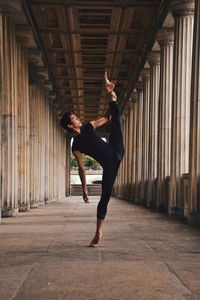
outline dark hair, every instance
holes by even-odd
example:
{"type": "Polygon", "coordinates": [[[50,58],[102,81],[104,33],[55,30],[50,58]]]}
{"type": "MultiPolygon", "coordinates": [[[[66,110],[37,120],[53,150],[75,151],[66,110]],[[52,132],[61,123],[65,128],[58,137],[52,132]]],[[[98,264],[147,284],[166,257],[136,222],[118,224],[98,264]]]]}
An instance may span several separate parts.
{"type": "Polygon", "coordinates": [[[66,130],[69,132],[72,132],[72,129],[67,126],[68,124],[72,124],[70,117],[73,113],[74,115],[74,112],[66,112],[62,117],[60,121],[60,125],[66,130]]]}

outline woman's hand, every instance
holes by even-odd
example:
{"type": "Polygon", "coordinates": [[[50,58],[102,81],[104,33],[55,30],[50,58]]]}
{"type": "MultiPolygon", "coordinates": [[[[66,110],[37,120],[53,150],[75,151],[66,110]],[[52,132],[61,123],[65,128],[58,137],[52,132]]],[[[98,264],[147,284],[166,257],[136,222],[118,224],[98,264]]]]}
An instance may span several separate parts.
{"type": "Polygon", "coordinates": [[[86,189],[84,189],[83,192],[83,199],[85,203],[89,203],[88,193],[86,189]]]}

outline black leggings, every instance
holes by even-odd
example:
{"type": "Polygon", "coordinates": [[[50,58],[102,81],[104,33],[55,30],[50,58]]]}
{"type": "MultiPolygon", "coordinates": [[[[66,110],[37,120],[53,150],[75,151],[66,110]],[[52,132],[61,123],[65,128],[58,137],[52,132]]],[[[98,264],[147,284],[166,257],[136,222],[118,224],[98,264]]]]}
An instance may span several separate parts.
{"type": "Polygon", "coordinates": [[[118,102],[114,101],[113,101],[109,103],[110,108],[110,112],[112,116],[111,123],[111,133],[109,141],[109,143],[112,147],[114,151],[114,155],[113,160],[107,166],[103,167],[102,188],[102,192],[100,200],[97,207],[97,218],[100,219],[104,219],[107,212],[107,207],[109,200],[111,196],[112,190],[119,166],[122,160],[124,153],[123,137],[122,134],[120,120],[120,113],[119,106],[118,102]]]}

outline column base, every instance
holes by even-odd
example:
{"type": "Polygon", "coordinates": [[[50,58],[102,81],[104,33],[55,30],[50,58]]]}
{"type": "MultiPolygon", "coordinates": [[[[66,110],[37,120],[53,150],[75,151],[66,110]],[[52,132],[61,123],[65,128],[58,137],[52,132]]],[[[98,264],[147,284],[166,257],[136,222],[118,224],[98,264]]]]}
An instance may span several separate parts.
{"type": "Polygon", "coordinates": [[[166,209],[164,205],[162,204],[158,205],[160,206],[156,206],[156,211],[161,213],[166,211],[166,209]]]}
{"type": "Polygon", "coordinates": [[[176,207],[168,207],[168,214],[171,216],[177,216],[178,214],[178,208],[176,207]]]}
{"type": "Polygon", "coordinates": [[[152,209],[156,209],[155,203],[152,201],[148,201],[146,205],[148,207],[146,208],[152,209]]]}
{"type": "Polygon", "coordinates": [[[1,212],[1,216],[4,217],[16,217],[18,213],[18,208],[3,208],[1,212]]]}
{"type": "Polygon", "coordinates": [[[45,205],[44,200],[39,200],[38,203],[39,206],[44,206],[45,205]]]}
{"type": "Polygon", "coordinates": [[[38,202],[32,202],[30,205],[30,209],[38,208],[39,204],[38,202]]]}
{"type": "Polygon", "coordinates": [[[49,203],[50,202],[48,198],[46,198],[45,200],[44,198],[44,203],[45,205],[49,203]]]}
{"type": "Polygon", "coordinates": [[[182,216],[180,217],[184,216],[184,209],[183,208],[175,207],[168,207],[168,214],[171,216],[182,216]]]}
{"type": "Polygon", "coordinates": [[[30,210],[30,204],[19,204],[19,212],[25,212],[29,210],[30,210]]]}
{"type": "Polygon", "coordinates": [[[136,199],[135,197],[133,203],[138,204],[139,206],[140,200],[140,199],[136,197],[136,199]]]}
{"type": "Polygon", "coordinates": [[[190,212],[187,216],[187,223],[193,225],[200,225],[200,213],[194,212],[190,212]]]}

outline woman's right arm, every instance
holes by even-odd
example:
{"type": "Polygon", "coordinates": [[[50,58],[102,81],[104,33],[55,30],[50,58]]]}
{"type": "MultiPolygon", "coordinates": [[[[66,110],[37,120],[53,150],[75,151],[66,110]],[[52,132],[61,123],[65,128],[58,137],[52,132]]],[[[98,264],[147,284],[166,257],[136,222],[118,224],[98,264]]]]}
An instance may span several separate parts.
{"type": "Polygon", "coordinates": [[[73,151],[73,155],[74,155],[77,161],[78,165],[80,179],[82,184],[83,196],[84,201],[87,203],[89,202],[88,195],[88,193],[86,181],[86,175],[83,161],[83,157],[81,153],[82,152],[75,150],[77,151],[73,151]]]}

